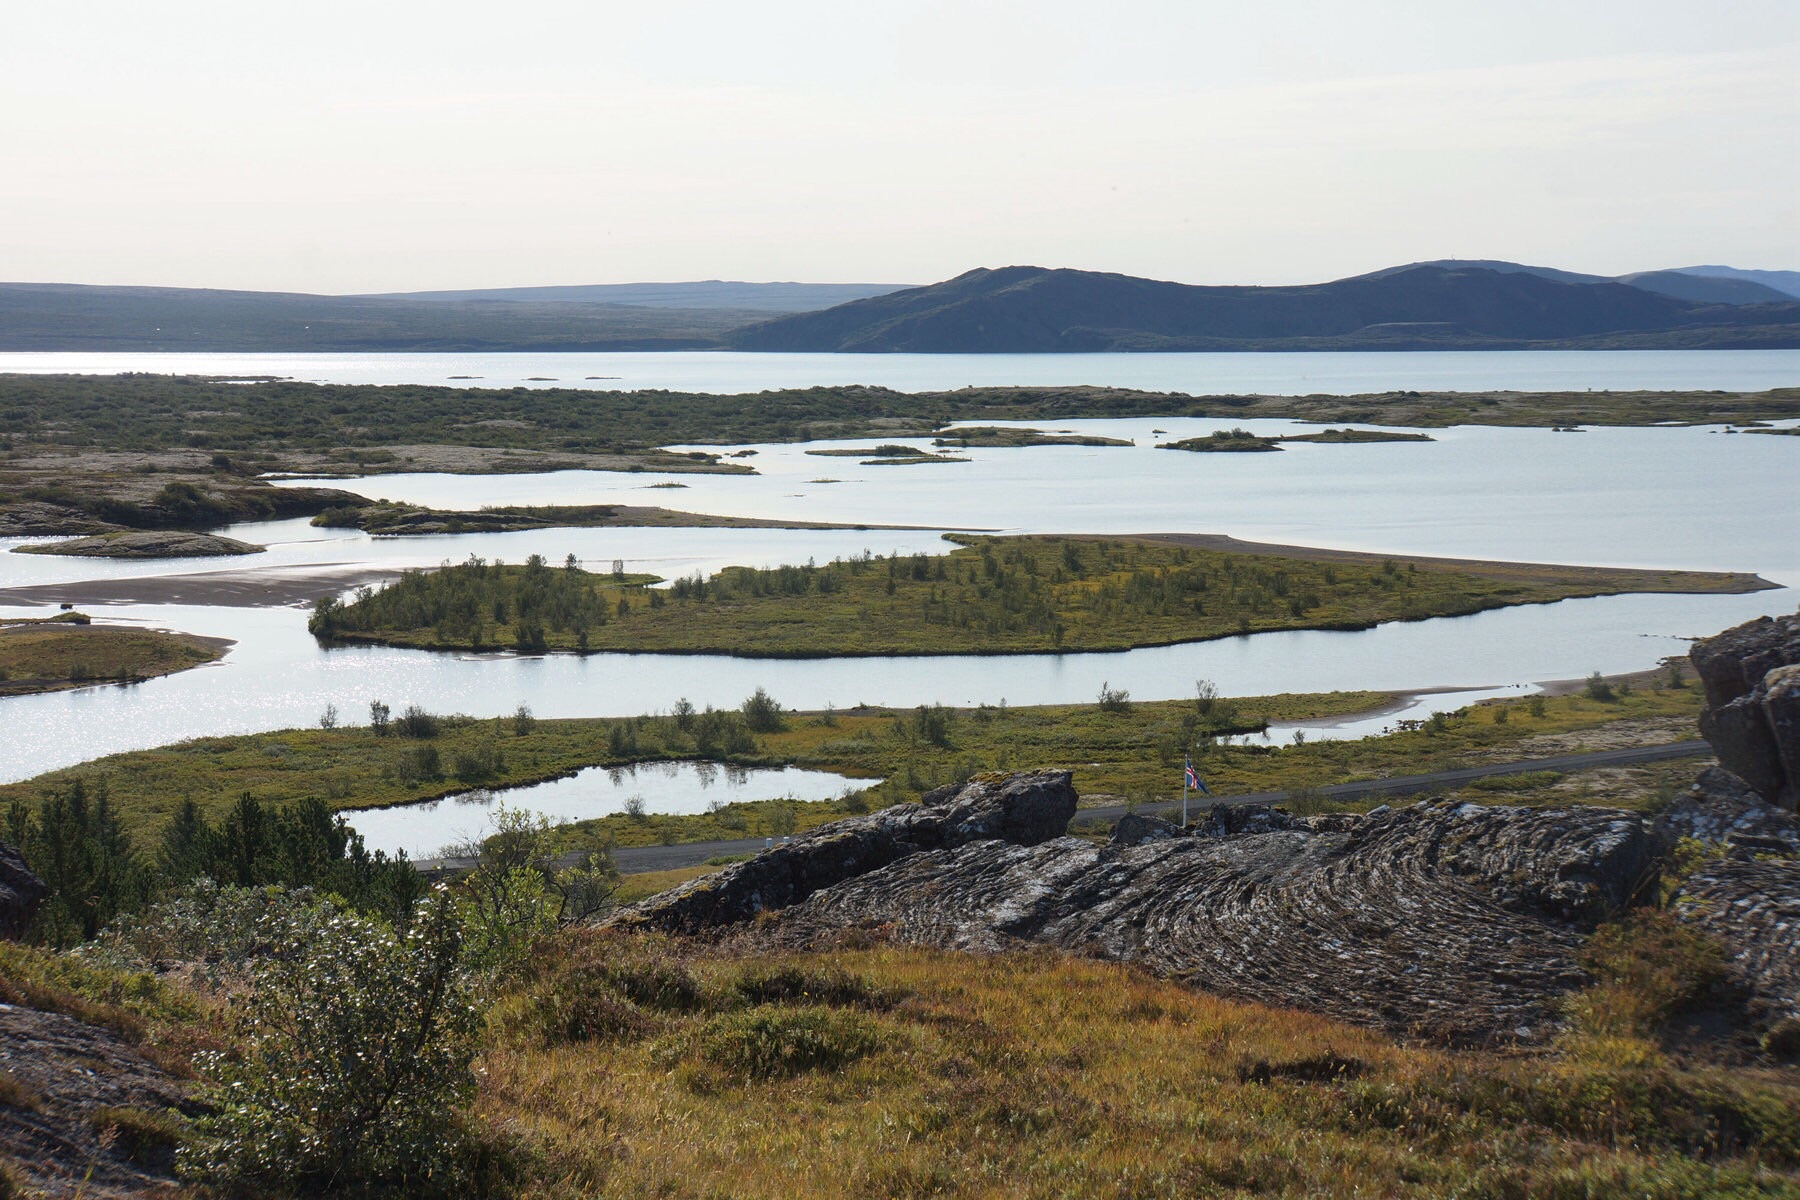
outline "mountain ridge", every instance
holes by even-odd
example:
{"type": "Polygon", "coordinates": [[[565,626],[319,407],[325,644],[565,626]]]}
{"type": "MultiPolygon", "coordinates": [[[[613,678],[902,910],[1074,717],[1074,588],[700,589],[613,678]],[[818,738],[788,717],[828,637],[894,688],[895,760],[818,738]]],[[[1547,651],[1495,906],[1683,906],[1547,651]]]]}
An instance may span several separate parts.
{"type": "Polygon", "coordinates": [[[1188,285],[1108,273],[1020,266],[970,271],[938,284],[850,302],[831,309],[764,321],[733,333],[732,346],[746,350],[832,352],[1012,353],[1141,350],[1564,348],[1800,346],[1800,302],[1741,305],[1700,304],[1610,280],[1563,282],[1526,270],[1416,264],[1324,283],[1273,287],[1188,285]]]}

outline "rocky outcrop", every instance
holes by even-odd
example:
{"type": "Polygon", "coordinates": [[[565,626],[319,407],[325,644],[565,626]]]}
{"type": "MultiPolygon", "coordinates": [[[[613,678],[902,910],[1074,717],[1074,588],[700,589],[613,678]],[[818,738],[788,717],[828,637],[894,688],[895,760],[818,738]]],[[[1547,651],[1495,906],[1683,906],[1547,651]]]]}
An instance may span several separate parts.
{"type": "Polygon", "coordinates": [[[1654,845],[1632,814],[1600,809],[1543,810],[1421,805],[1370,819],[1332,820],[1323,828],[1265,811],[1257,831],[1159,838],[1102,847],[1068,837],[1028,846],[991,841],[917,854],[825,889],[760,926],[760,935],[788,945],[812,945],[847,927],[880,927],[896,940],[983,952],[1039,943],[1141,965],[1213,992],[1281,1006],[1297,1006],[1373,1026],[1464,1041],[1537,1040],[1555,1028],[1555,996],[1586,982],[1575,961],[1582,938],[1601,917],[1627,902],[1651,870],[1654,845]]]}
{"type": "Polygon", "coordinates": [[[23,935],[29,925],[38,905],[47,894],[47,888],[28,868],[22,856],[10,846],[0,842],[0,938],[15,939],[23,935]]]}
{"type": "Polygon", "coordinates": [[[1360,817],[1342,814],[1303,820],[1264,806],[1219,807],[1191,832],[1154,819],[1128,822],[1108,846],[1062,835],[1076,807],[1067,772],[987,778],[926,797],[926,802],[846,821],[626,910],[615,923],[685,931],[738,929],[755,941],[798,947],[831,941],[847,928],[876,928],[897,941],[982,952],[1040,944],[1139,964],[1211,991],[1277,1005],[1298,1006],[1382,1028],[1471,1041],[1536,1040],[1555,1028],[1555,997],[1587,980],[1575,962],[1580,943],[1597,921],[1630,901],[1654,870],[1654,840],[1636,814],[1592,808],[1543,810],[1432,803],[1360,817]]]}
{"type": "Polygon", "coordinates": [[[1689,656],[1705,687],[1707,703],[1700,720],[1701,732],[1713,746],[1721,764],[1770,802],[1792,810],[1800,798],[1800,661],[1800,614],[1775,618],[1759,618],[1694,644],[1689,656]]]}
{"type": "Polygon", "coordinates": [[[619,924],[689,932],[733,924],[801,902],[821,889],[869,873],[916,853],[949,849],[978,841],[1029,846],[1063,834],[1078,802],[1068,771],[1047,771],[978,778],[966,785],[929,792],[918,805],[905,805],[827,825],[714,875],[689,882],[624,910],[613,920],[619,924]]]}
{"type": "MultiPolygon", "coordinates": [[[[119,1034],[56,1012],[44,1012],[18,1004],[0,1003],[0,1075],[10,1080],[10,1098],[0,1099],[0,1162],[12,1167],[28,1195],[114,1198],[175,1195],[174,1163],[175,1139],[154,1136],[158,1125],[129,1122],[133,1111],[167,1126],[167,1109],[193,1110],[182,1086],[119,1034]],[[127,1126],[123,1137],[113,1129],[123,1122],[127,1126]]],[[[8,996],[0,979],[0,1001],[8,996]]]]}
{"type": "Polygon", "coordinates": [[[1736,845],[1752,851],[1800,854],[1800,816],[1771,805],[1740,779],[1721,768],[1709,767],[1701,772],[1694,785],[1657,818],[1657,830],[1669,845],[1682,838],[1736,845]]]}
{"type": "Polygon", "coordinates": [[[1673,904],[1683,920],[1717,937],[1726,948],[1736,980],[1751,995],[1764,1020],[1775,1021],[1800,1019],[1800,948],[1795,935],[1800,929],[1800,861],[1769,858],[1738,850],[1690,875],[1677,893],[1673,904]]]}
{"type": "Polygon", "coordinates": [[[130,559],[237,556],[264,552],[265,547],[218,535],[173,531],[135,531],[76,538],[61,542],[15,547],[16,552],[64,556],[130,559]]]}

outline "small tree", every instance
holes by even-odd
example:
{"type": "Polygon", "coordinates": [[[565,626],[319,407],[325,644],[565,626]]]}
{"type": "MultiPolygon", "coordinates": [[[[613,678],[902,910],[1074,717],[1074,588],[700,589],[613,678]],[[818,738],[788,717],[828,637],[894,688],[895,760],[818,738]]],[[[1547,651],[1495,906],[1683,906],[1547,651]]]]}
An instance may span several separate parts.
{"type": "Polygon", "coordinates": [[[194,1153],[214,1172],[228,1179],[300,1194],[356,1188],[420,1195],[454,1191],[461,1155],[454,1113],[473,1096],[475,1081],[470,1069],[480,1020],[460,971],[464,939],[457,911],[447,892],[425,899],[403,931],[343,912],[309,927],[305,937],[257,962],[256,985],[239,996],[244,1048],[241,1056],[212,1055],[207,1072],[215,1081],[215,1113],[199,1123],[207,1139],[194,1153]]]}
{"type": "Polygon", "coordinates": [[[331,730],[337,727],[339,720],[339,713],[335,704],[329,702],[319,718],[319,724],[322,729],[331,730]]]}
{"type": "Polygon", "coordinates": [[[519,737],[523,737],[531,733],[535,729],[536,720],[530,708],[525,703],[519,703],[512,717],[513,733],[519,737]]]}
{"type": "Polygon", "coordinates": [[[1585,695],[1590,699],[1602,702],[1613,702],[1617,697],[1613,688],[1597,669],[1586,679],[1584,687],[1585,695]]]}
{"type": "Polygon", "coordinates": [[[782,707],[760,686],[742,703],[741,710],[745,723],[751,731],[758,733],[778,732],[786,727],[782,715],[782,707]]]}
{"type": "Polygon", "coordinates": [[[388,733],[391,713],[389,706],[379,700],[372,700],[369,709],[370,721],[370,728],[378,736],[384,736],[388,733]]]}
{"type": "Polygon", "coordinates": [[[1097,701],[1100,711],[1111,713],[1128,713],[1131,708],[1129,694],[1125,689],[1111,689],[1109,683],[1103,682],[1097,701]]]}

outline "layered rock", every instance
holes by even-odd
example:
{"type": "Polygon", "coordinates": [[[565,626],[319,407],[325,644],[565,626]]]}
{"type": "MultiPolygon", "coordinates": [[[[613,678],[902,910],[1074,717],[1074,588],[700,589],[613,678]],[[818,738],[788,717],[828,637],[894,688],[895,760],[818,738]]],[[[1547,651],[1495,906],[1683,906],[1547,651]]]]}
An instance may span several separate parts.
{"type": "Polygon", "coordinates": [[[1720,767],[1708,767],[1701,772],[1693,786],[1657,817],[1656,828],[1668,845],[1685,838],[1714,843],[1727,843],[1753,851],[1792,854],[1800,853],[1800,816],[1771,805],[1741,779],[1720,767]]]}
{"type": "Polygon", "coordinates": [[[915,853],[953,848],[980,840],[1029,846],[1063,834],[1078,802],[1067,770],[980,777],[968,784],[927,793],[918,805],[905,805],[827,825],[712,876],[695,880],[623,910],[616,923],[690,932],[737,923],[799,902],[823,888],[871,872],[915,853]]]}
{"type": "Polygon", "coordinates": [[[1694,644],[1689,656],[1706,690],[1707,706],[1700,719],[1701,732],[1712,745],[1722,765],[1770,802],[1792,810],[1800,798],[1800,614],[1775,618],[1761,617],[1694,644]]]}
{"type": "Polygon", "coordinates": [[[47,888],[28,868],[22,856],[10,846],[0,842],[0,938],[19,938],[29,926],[38,905],[47,894],[47,888]]]}
{"type": "Polygon", "coordinates": [[[1538,810],[1459,806],[1417,806],[1370,819],[1336,818],[1321,827],[1264,811],[1261,831],[1164,838],[1100,847],[1068,837],[1028,846],[989,841],[915,855],[822,890],[764,924],[761,935],[789,945],[811,945],[846,927],[881,927],[896,940],[981,952],[1038,943],[1141,965],[1216,993],[1282,1006],[1297,1006],[1377,1027],[1457,1040],[1533,1040],[1553,1028],[1555,996],[1586,982],[1574,959],[1584,936],[1601,917],[1627,902],[1653,869],[1653,842],[1632,814],[1598,809],[1538,810]]]}
{"type": "Polygon", "coordinates": [[[1109,846],[1062,835],[1076,805],[1066,771],[986,779],[867,817],[852,819],[628,909],[615,922],[684,932],[740,926],[756,939],[797,947],[828,941],[845,929],[874,927],[903,942],[986,952],[1037,943],[1133,963],[1222,994],[1314,1010],[1366,1024],[1460,1040],[1533,1040],[1553,1029],[1555,996],[1586,981],[1575,960],[1581,941],[1599,919],[1627,903],[1654,871],[1654,840],[1635,814],[1591,808],[1548,810],[1431,804],[1359,817],[1343,814],[1304,820],[1264,807],[1219,808],[1194,832],[1153,821],[1131,822],[1109,846]]]}
{"type": "Polygon", "coordinates": [[[1768,858],[1739,850],[1695,872],[1685,881],[1675,897],[1675,909],[1686,921],[1717,937],[1726,947],[1737,982],[1751,995],[1765,1020],[1800,1019],[1800,947],[1796,947],[1796,933],[1800,931],[1800,860],[1768,858]]]}

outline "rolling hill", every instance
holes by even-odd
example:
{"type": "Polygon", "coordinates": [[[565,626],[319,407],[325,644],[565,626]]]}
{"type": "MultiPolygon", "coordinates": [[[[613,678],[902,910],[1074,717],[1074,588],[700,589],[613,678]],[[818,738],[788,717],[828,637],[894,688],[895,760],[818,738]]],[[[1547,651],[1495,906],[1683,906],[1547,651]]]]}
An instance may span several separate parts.
{"type": "Polygon", "coordinates": [[[1800,347],[1800,302],[1745,305],[1699,304],[1610,280],[1567,282],[1531,270],[1423,264],[1315,285],[1276,287],[1206,287],[1092,272],[1023,266],[971,271],[945,282],[758,323],[732,334],[731,345],[748,350],[863,352],[1063,352],[1140,350],[1567,349],[1800,347]]]}

